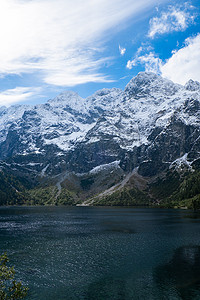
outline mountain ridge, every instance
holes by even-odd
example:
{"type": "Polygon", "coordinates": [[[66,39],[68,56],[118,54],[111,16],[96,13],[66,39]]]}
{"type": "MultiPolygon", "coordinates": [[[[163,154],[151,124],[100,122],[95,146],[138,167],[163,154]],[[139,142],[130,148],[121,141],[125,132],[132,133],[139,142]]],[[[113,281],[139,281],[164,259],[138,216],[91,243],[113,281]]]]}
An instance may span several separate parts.
{"type": "Polygon", "coordinates": [[[78,94],[72,91],[64,92],[46,103],[33,106],[24,105],[12,106],[8,108],[0,107],[0,165],[2,170],[20,177],[30,178],[31,182],[38,182],[34,185],[41,187],[51,185],[55,200],[62,194],[62,190],[71,193],[70,197],[75,197],[77,201],[82,202],[86,199],[102,193],[107,189],[119,183],[134,170],[138,170],[138,175],[148,178],[152,178],[173,169],[180,169],[195,170],[199,168],[200,156],[199,134],[200,130],[200,83],[190,80],[183,86],[149,72],[141,72],[128,83],[123,91],[117,88],[99,90],[85,99],[81,98],[78,94]]]}

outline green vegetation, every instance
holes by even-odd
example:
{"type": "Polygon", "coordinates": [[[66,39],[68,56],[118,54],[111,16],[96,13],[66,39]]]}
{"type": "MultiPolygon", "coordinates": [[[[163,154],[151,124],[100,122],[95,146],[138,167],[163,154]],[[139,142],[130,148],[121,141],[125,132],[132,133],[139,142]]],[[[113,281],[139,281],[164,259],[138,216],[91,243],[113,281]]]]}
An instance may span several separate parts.
{"type": "Polygon", "coordinates": [[[200,209],[200,171],[195,171],[194,173],[190,173],[182,180],[180,185],[178,189],[169,197],[169,200],[172,201],[173,206],[180,207],[184,207],[196,209],[200,209]]]}
{"type": "Polygon", "coordinates": [[[70,192],[70,191],[65,188],[62,188],[61,192],[59,194],[58,188],[54,186],[48,186],[44,187],[40,186],[35,188],[28,191],[26,192],[29,194],[30,200],[25,203],[28,205],[75,205],[77,202],[75,193],[70,192]]]}
{"type": "Polygon", "coordinates": [[[180,175],[175,171],[169,171],[164,178],[160,178],[155,181],[151,186],[150,184],[150,190],[154,198],[159,199],[160,206],[164,207],[175,208],[183,208],[200,209],[200,171],[196,171],[192,173],[190,172],[180,175]]]}
{"type": "Polygon", "coordinates": [[[23,204],[28,200],[28,196],[26,194],[26,190],[23,183],[18,179],[15,177],[11,175],[7,175],[5,172],[1,172],[0,170],[0,205],[10,205],[23,204]]]}
{"type": "Polygon", "coordinates": [[[78,200],[76,195],[75,192],[72,192],[66,189],[67,188],[62,188],[61,192],[57,198],[57,203],[55,204],[60,205],[74,205],[78,203],[78,200]]]}
{"type": "Polygon", "coordinates": [[[26,202],[27,205],[49,205],[56,204],[55,202],[55,198],[58,191],[57,192],[57,188],[54,187],[56,186],[48,186],[44,187],[37,187],[33,189],[27,190],[27,192],[29,196],[29,201],[26,202]]]}
{"type": "Polygon", "coordinates": [[[28,288],[23,286],[21,282],[15,280],[15,271],[13,267],[8,267],[7,264],[9,261],[6,253],[4,253],[4,254],[0,256],[0,300],[12,300],[23,299],[27,296],[28,288]]]}
{"type": "Polygon", "coordinates": [[[118,190],[111,194],[100,198],[96,198],[93,203],[93,205],[97,205],[106,206],[106,205],[111,206],[148,206],[149,204],[149,197],[143,192],[138,190],[138,189],[133,188],[127,189],[129,188],[125,188],[118,190]]]}
{"type": "MultiPolygon", "coordinates": [[[[150,183],[147,190],[141,191],[134,187],[134,179],[128,183],[125,187],[119,190],[116,190],[111,194],[99,197],[97,196],[92,203],[93,205],[124,206],[157,206],[169,208],[185,208],[200,209],[200,171],[189,172],[179,173],[174,170],[169,170],[168,172],[157,178],[154,182],[150,183]]],[[[81,203],[81,199],[92,196],[96,189],[94,188],[90,190],[90,186],[94,183],[92,177],[82,179],[80,182],[80,187],[77,183],[75,187],[68,182],[63,182],[61,191],[59,191],[54,182],[35,182],[31,185],[29,180],[22,177],[17,177],[4,171],[0,170],[0,205],[74,205],[81,203]]]]}
{"type": "Polygon", "coordinates": [[[33,187],[24,180],[26,179],[22,178],[16,177],[10,174],[8,175],[6,172],[0,171],[0,206],[5,205],[73,205],[77,203],[77,197],[75,193],[69,191],[64,187],[62,188],[61,193],[58,192],[58,188],[54,185],[48,185],[40,184],[33,187]]]}
{"type": "Polygon", "coordinates": [[[156,179],[156,181],[151,184],[150,185],[150,192],[153,196],[153,198],[161,200],[161,201],[169,197],[179,188],[181,180],[179,173],[175,171],[168,171],[164,176],[160,178],[160,177],[156,179]]]}

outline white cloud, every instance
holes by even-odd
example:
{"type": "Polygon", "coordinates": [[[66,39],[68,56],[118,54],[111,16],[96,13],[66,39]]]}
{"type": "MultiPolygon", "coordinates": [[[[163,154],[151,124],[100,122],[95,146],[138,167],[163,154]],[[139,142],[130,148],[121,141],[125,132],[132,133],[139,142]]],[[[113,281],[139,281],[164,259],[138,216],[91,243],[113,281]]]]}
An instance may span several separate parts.
{"type": "Polygon", "coordinates": [[[173,55],[168,59],[166,63],[162,65],[160,69],[163,76],[168,78],[175,82],[182,84],[184,84],[190,79],[200,81],[200,35],[199,33],[196,37],[188,38],[186,41],[185,47],[184,47],[177,51],[173,53],[173,55]]]}
{"type": "Polygon", "coordinates": [[[187,3],[185,3],[185,8],[179,7],[174,7],[170,6],[166,12],[162,12],[160,16],[161,17],[155,17],[150,20],[150,28],[148,34],[149,38],[153,38],[157,35],[161,35],[167,33],[169,33],[175,31],[184,31],[190,24],[194,22],[195,16],[195,14],[193,14],[188,10],[194,9],[194,8],[190,6],[188,7],[187,3]]]}
{"type": "Polygon", "coordinates": [[[134,59],[127,62],[127,68],[130,69],[138,65],[144,65],[146,71],[150,71],[161,75],[175,82],[180,84],[184,84],[190,79],[196,80],[200,82],[200,32],[197,36],[193,37],[187,38],[185,42],[184,47],[178,50],[173,50],[172,55],[168,60],[162,61],[150,48],[150,53],[147,48],[140,47],[136,53],[134,59]]]}
{"type": "Polygon", "coordinates": [[[125,54],[126,50],[126,48],[124,48],[119,45],[119,51],[122,56],[125,54]]]}
{"type": "Polygon", "coordinates": [[[127,19],[135,16],[154,4],[154,0],[142,0],[138,1],[126,0],[84,0],[36,0],[32,1],[24,0],[1,0],[0,19],[0,39],[1,43],[0,52],[0,75],[5,76],[11,74],[33,73],[40,77],[45,83],[61,86],[71,86],[82,83],[91,82],[101,82],[110,80],[104,74],[100,74],[98,70],[105,64],[106,58],[102,60],[105,40],[109,37],[110,31],[113,27],[117,31],[126,24],[128,26],[127,19]]]}
{"type": "Polygon", "coordinates": [[[39,88],[27,87],[16,87],[18,88],[10,89],[6,90],[2,92],[0,92],[0,106],[3,105],[8,106],[14,103],[16,103],[20,101],[24,101],[28,99],[32,96],[36,95],[40,90],[39,88]]]}
{"type": "Polygon", "coordinates": [[[131,69],[135,66],[139,65],[144,65],[145,67],[145,71],[149,72],[153,72],[159,74],[160,74],[160,69],[162,65],[162,60],[153,52],[146,53],[142,55],[141,53],[145,50],[141,47],[140,47],[137,52],[134,59],[127,62],[127,66],[125,66],[129,69],[131,69]]]}

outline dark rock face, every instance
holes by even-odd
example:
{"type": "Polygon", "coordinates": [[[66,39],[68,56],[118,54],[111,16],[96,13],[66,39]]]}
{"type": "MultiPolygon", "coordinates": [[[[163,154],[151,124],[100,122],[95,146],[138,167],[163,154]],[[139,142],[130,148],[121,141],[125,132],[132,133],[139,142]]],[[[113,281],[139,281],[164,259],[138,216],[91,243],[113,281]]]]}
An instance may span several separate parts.
{"type": "Polygon", "coordinates": [[[152,73],[140,73],[131,80],[126,87],[124,92],[119,89],[104,89],[98,92],[84,100],[75,93],[71,92],[64,93],[45,104],[34,106],[15,106],[8,108],[0,108],[0,160],[7,163],[7,168],[19,173],[37,178],[51,178],[55,181],[66,173],[84,176],[85,182],[89,182],[87,188],[96,183],[93,174],[93,168],[98,174],[102,169],[112,172],[118,166],[121,176],[130,173],[134,168],[138,168],[139,175],[152,177],[169,168],[171,164],[184,157],[183,163],[198,167],[200,156],[200,83],[190,81],[183,87],[152,73]]]}

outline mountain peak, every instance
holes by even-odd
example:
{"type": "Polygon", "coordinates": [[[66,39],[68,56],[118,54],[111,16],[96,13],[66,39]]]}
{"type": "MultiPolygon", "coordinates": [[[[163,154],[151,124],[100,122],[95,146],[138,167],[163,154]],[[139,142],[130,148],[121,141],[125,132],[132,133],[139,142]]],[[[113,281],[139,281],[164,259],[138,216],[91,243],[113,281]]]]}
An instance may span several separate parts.
{"type": "Polygon", "coordinates": [[[164,96],[171,96],[175,94],[183,86],[174,83],[171,81],[156,74],[152,72],[141,72],[129,82],[125,88],[125,93],[132,97],[139,98],[149,96],[158,97],[160,93],[164,96]]]}
{"type": "Polygon", "coordinates": [[[49,100],[48,103],[52,106],[64,107],[68,107],[73,110],[77,111],[81,112],[79,111],[85,112],[85,108],[84,99],[78,95],[78,93],[71,91],[67,91],[63,92],[53,99],[49,100]]]}
{"type": "Polygon", "coordinates": [[[133,77],[135,78],[149,82],[149,81],[156,80],[156,79],[162,77],[153,72],[142,71],[138,73],[137,76],[133,77]]]}
{"type": "Polygon", "coordinates": [[[128,84],[133,82],[138,84],[143,85],[151,83],[154,81],[155,81],[161,78],[161,76],[160,76],[155,73],[151,72],[146,72],[146,71],[144,72],[140,72],[134,77],[132,79],[128,84]]]}
{"type": "Polygon", "coordinates": [[[105,96],[109,95],[113,93],[121,93],[121,89],[117,88],[109,88],[111,89],[107,88],[103,88],[103,89],[97,91],[90,97],[94,97],[101,96],[99,97],[104,96],[105,96]]]}
{"type": "Polygon", "coordinates": [[[66,91],[64,92],[63,92],[54,98],[49,100],[48,103],[52,103],[67,102],[71,101],[71,99],[83,99],[78,95],[79,94],[73,91],[66,91]]]}
{"type": "Polygon", "coordinates": [[[200,83],[197,81],[195,81],[191,79],[185,84],[184,88],[185,86],[185,90],[186,89],[190,91],[195,91],[200,90],[200,83]]]}

